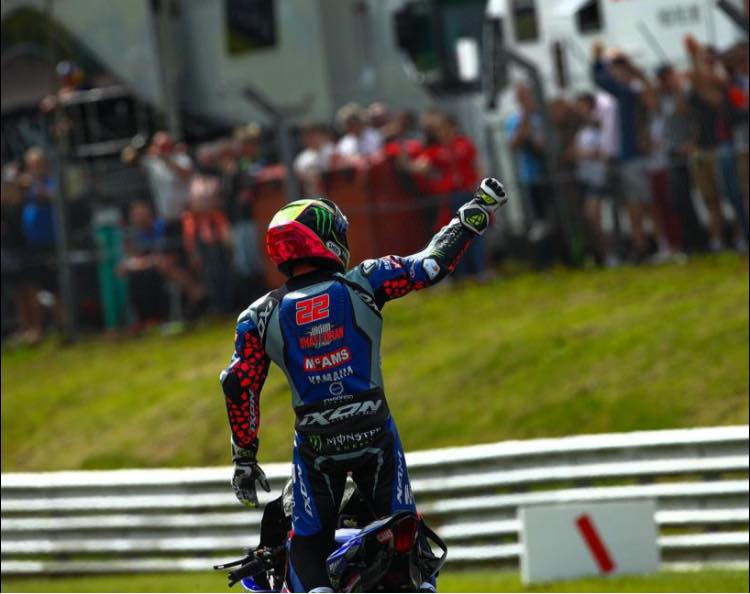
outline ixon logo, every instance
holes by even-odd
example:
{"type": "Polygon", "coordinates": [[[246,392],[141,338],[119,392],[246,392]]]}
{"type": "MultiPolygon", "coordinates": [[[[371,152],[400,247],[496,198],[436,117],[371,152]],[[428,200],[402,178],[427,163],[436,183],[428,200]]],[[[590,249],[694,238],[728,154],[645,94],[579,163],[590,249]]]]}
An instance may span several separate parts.
{"type": "Polygon", "coordinates": [[[368,415],[376,413],[383,404],[383,400],[366,400],[366,401],[344,405],[338,407],[317,412],[311,412],[305,415],[298,426],[326,426],[340,420],[354,416],[368,415]]]}
{"type": "Polygon", "coordinates": [[[296,463],[297,476],[297,480],[299,487],[299,491],[302,497],[304,510],[310,517],[314,517],[312,506],[310,498],[300,465],[296,463]]]}

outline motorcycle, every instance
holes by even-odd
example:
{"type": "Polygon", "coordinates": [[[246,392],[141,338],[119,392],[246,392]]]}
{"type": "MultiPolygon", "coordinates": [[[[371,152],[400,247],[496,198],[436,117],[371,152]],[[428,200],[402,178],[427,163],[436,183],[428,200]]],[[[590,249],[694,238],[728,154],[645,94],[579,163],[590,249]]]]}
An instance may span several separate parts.
{"type": "MultiPolygon", "coordinates": [[[[434,591],[434,581],[447,556],[447,548],[443,540],[416,514],[406,511],[376,519],[354,484],[349,480],[340,510],[335,538],[337,548],[327,557],[326,564],[330,582],[336,592],[407,592],[434,591]],[[432,550],[433,544],[443,553],[438,558],[432,550]]],[[[243,558],[213,567],[218,570],[228,570],[228,583],[230,587],[240,582],[246,591],[255,593],[288,591],[285,586],[288,541],[291,524],[291,483],[287,483],[282,496],[270,502],[264,510],[261,522],[260,542],[257,548],[247,550],[243,558]]]]}

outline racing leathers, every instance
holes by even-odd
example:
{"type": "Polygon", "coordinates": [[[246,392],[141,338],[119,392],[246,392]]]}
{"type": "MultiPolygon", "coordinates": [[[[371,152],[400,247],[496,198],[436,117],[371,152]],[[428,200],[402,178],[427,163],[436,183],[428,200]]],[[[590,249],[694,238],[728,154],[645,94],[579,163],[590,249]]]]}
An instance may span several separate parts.
{"type": "Polygon", "coordinates": [[[255,460],[260,419],[259,397],[271,360],[287,375],[296,417],[293,456],[293,504],[292,529],[286,585],[290,590],[308,592],[311,588],[329,586],[325,560],[334,548],[336,521],[347,475],[351,475],[377,517],[403,510],[416,511],[400,439],[386,400],[380,362],[382,311],[388,301],[434,284],[452,272],[473,239],[487,229],[492,211],[507,200],[501,184],[494,179],[484,180],[474,198],[458,210],[457,216],[438,232],[424,250],[408,257],[390,256],[365,261],[344,274],[320,269],[291,277],[284,285],[259,299],[239,316],[233,359],[221,375],[231,429],[233,456],[237,468],[233,482],[239,499],[256,504],[254,479],[266,480],[255,460]]]}

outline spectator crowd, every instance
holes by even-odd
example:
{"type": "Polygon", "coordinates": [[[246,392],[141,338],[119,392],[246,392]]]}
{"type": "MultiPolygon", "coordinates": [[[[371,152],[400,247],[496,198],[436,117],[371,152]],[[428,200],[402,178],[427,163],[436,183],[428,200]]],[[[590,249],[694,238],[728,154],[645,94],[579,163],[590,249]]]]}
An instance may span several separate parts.
{"type": "MultiPolygon", "coordinates": [[[[683,260],[692,252],[733,248],[745,253],[748,243],[748,57],[746,43],[720,52],[689,37],[684,42],[689,65],[684,71],[666,62],[654,72],[645,72],[627,54],[595,43],[590,70],[594,90],[572,97],[552,99],[543,110],[530,86],[520,82],[515,89],[516,108],[505,121],[504,134],[512,155],[525,221],[525,244],[534,263],[541,267],[560,260],[591,259],[605,267],[624,262],[683,260]]],[[[207,311],[230,312],[265,291],[259,231],[253,213],[253,186],[271,162],[263,130],[254,123],[235,129],[231,136],[189,148],[161,130],[146,141],[138,136],[121,153],[122,162],[145,176],[151,196],[130,201],[123,226],[124,248],[115,272],[126,282],[135,329],[169,317],[170,296],[176,296],[189,320],[207,311]]],[[[339,109],[334,126],[312,120],[299,126],[299,151],[292,166],[305,195],[324,195],[325,175],[332,170],[365,164],[371,159],[387,159],[421,208],[425,238],[446,221],[460,204],[468,200],[483,173],[476,146],[450,114],[433,108],[422,113],[394,111],[379,101],[365,108],[352,103],[339,109]]],[[[54,178],[50,176],[44,151],[35,147],[28,150],[22,165],[7,163],[2,168],[2,283],[10,288],[19,322],[19,338],[31,344],[44,333],[43,296],[52,304],[58,322],[62,314],[56,298],[54,178]]],[[[482,280],[488,274],[487,247],[480,241],[474,242],[456,274],[482,280]]]]}
{"type": "MultiPolygon", "coordinates": [[[[258,229],[253,216],[253,182],[260,178],[267,164],[261,127],[251,124],[235,129],[231,137],[199,145],[192,152],[163,132],[155,133],[147,147],[138,140],[122,152],[123,163],[142,169],[151,190],[152,201],[134,200],[129,207],[126,255],[117,270],[127,277],[133,310],[140,321],[163,319],[166,287],[179,290],[185,304],[185,315],[190,318],[203,311],[228,312],[264,290],[258,229]]],[[[381,102],[364,109],[352,102],[338,110],[335,128],[339,134],[322,122],[305,122],[299,127],[301,148],[292,165],[306,195],[324,195],[323,175],[332,170],[366,164],[370,158],[391,158],[399,171],[413,179],[415,192],[426,198],[425,237],[448,219],[451,211],[468,199],[480,177],[476,148],[468,137],[460,133],[454,120],[441,111],[429,111],[421,116],[421,128],[416,115],[406,112],[393,114],[381,102]]],[[[482,274],[485,269],[484,253],[480,242],[467,255],[465,265],[457,274],[482,274]]]]}
{"type": "Polygon", "coordinates": [[[561,216],[580,229],[587,251],[602,265],[615,265],[624,259],[632,261],[684,259],[687,254],[702,250],[719,251],[729,247],[745,253],[748,247],[748,44],[740,43],[723,52],[700,44],[690,35],[684,40],[688,66],[684,71],[669,63],[661,64],[654,73],[646,73],[628,54],[595,43],[590,71],[596,89],[570,99],[558,98],[548,105],[549,120],[557,141],[554,151],[537,101],[529,87],[521,82],[516,88],[517,111],[506,120],[506,133],[515,158],[517,174],[530,220],[529,235],[537,259],[542,265],[555,255],[555,229],[559,230],[561,216]],[[615,219],[613,224],[603,224],[605,204],[615,219]],[[620,210],[627,214],[627,221],[619,222],[620,210]]]}

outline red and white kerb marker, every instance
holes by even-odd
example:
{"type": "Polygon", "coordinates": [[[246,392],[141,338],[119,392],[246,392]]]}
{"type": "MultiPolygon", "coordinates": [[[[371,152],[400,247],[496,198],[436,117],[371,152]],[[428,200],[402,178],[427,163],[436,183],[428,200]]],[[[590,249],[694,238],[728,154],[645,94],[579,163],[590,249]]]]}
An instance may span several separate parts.
{"type": "Polygon", "coordinates": [[[613,571],[616,566],[614,561],[609,552],[594,523],[588,514],[582,514],[576,520],[576,525],[599,568],[602,573],[607,574],[613,571]]]}

